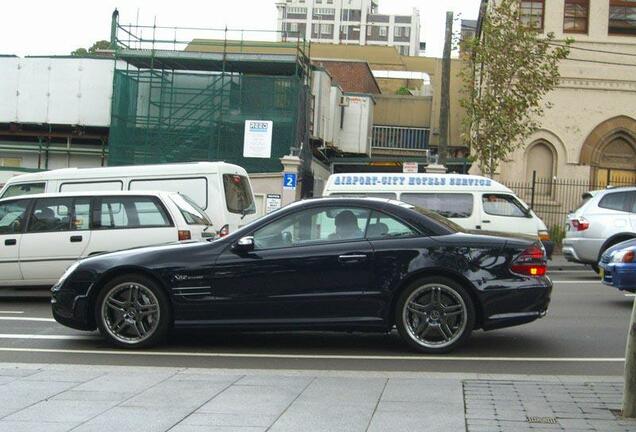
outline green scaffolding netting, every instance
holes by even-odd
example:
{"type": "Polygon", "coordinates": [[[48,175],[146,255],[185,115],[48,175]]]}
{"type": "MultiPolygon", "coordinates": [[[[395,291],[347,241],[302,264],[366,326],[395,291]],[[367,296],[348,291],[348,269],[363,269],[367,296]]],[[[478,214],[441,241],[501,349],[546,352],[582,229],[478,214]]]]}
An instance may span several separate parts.
{"type": "Polygon", "coordinates": [[[251,172],[272,172],[281,170],[280,157],[289,153],[291,147],[298,147],[301,139],[306,92],[302,79],[297,76],[266,76],[216,72],[184,72],[153,70],[116,70],[115,74],[109,147],[109,166],[120,165],[221,160],[241,165],[251,172]],[[273,120],[272,150],[270,159],[242,158],[245,120],[273,120]]]}

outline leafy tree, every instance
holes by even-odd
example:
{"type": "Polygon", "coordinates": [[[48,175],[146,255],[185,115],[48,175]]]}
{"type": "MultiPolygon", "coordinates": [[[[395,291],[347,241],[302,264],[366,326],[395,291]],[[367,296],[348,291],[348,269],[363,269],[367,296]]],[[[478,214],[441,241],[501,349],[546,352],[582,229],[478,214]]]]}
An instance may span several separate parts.
{"type": "Polygon", "coordinates": [[[72,57],[73,56],[86,57],[98,54],[97,50],[106,50],[111,49],[111,43],[106,40],[101,40],[94,43],[88,50],[84,48],[79,48],[71,52],[72,57]]]}
{"type": "Polygon", "coordinates": [[[482,34],[480,39],[469,38],[461,42],[466,62],[462,72],[465,92],[460,104],[466,111],[464,122],[466,137],[483,173],[492,177],[502,160],[523,144],[524,140],[538,128],[540,117],[552,106],[544,101],[544,96],[556,87],[559,80],[559,62],[568,57],[573,40],[569,39],[562,43],[556,43],[554,34],[541,35],[520,20],[518,0],[499,0],[490,6],[482,21],[482,34]]]}
{"type": "Polygon", "coordinates": [[[396,95],[410,96],[411,95],[411,91],[406,87],[402,86],[396,91],[396,95]]]}

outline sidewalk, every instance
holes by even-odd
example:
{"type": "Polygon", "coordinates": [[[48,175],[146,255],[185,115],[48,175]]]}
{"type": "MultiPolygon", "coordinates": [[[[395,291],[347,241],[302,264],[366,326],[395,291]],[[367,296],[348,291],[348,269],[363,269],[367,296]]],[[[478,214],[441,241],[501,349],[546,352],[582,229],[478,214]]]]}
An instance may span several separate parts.
{"type": "Polygon", "coordinates": [[[219,431],[229,432],[288,431],[428,431],[583,431],[635,431],[636,421],[619,420],[611,410],[621,408],[621,379],[616,377],[503,376],[470,374],[442,374],[317,371],[271,371],[59,365],[1,364],[0,369],[0,431],[76,431],[80,432],[130,430],[188,432],[219,431]]]}

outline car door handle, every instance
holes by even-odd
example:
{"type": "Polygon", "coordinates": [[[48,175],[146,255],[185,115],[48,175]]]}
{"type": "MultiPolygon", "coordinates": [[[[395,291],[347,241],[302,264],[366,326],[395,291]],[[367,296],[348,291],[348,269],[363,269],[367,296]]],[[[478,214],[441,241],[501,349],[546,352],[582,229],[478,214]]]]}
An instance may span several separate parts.
{"type": "Polygon", "coordinates": [[[338,258],[339,261],[345,263],[363,262],[367,259],[367,255],[365,254],[346,254],[344,255],[340,255],[338,258]]]}
{"type": "Polygon", "coordinates": [[[70,242],[82,242],[83,238],[81,235],[77,235],[75,236],[71,236],[70,238],[70,242]]]}
{"type": "Polygon", "coordinates": [[[482,220],[482,223],[489,223],[492,221],[488,220],[482,220]]]}
{"type": "Polygon", "coordinates": [[[17,243],[16,239],[8,239],[3,243],[7,246],[13,246],[17,244],[17,243]]]}

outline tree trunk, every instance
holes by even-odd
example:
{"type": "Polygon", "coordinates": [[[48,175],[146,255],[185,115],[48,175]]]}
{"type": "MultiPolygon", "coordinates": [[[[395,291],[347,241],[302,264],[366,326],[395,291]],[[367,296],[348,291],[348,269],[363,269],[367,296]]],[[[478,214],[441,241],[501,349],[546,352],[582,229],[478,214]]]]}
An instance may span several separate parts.
{"type": "Polygon", "coordinates": [[[636,301],[635,299],[632,312],[629,329],[626,348],[625,363],[624,391],[623,408],[623,416],[626,418],[636,418],[636,301]]]}

